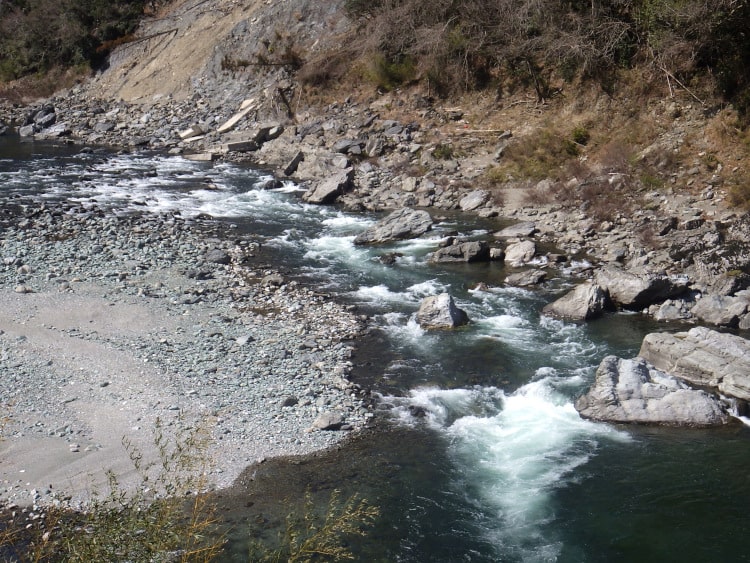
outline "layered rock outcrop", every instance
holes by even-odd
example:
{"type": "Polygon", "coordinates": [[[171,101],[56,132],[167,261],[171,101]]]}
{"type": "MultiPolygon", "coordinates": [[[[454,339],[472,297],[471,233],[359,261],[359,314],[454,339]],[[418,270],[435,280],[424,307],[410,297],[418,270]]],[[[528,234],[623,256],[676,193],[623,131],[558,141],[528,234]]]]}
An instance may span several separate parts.
{"type": "Polygon", "coordinates": [[[597,371],[594,386],[576,401],[575,407],[582,417],[594,420],[621,423],[638,423],[702,427],[723,425],[729,422],[730,418],[720,400],[704,391],[695,389],[673,377],[651,366],[641,358],[627,360],[609,356],[604,358],[597,371]]]}

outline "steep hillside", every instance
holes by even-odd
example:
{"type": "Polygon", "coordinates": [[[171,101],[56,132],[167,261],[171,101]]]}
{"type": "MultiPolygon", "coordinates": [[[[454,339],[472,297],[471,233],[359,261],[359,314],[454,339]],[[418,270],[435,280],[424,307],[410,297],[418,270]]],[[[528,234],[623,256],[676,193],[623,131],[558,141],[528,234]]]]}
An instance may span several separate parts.
{"type": "Polygon", "coordinates": [[[287,74],[286,69],[295,65],[295,58],[319,48],[349,25],[342,13],[342,2],[317,2],[313,0],[296,0],[292,2],[281,2],[222,0],[178,0],[160,17],[144,21],[135,40],[117,49],[111,57],[109,68],[95,79],[98,94],[106,99],[122,99],[129,102],[165,96],[179,100],[187,98],[196,92],[219,104],[240,95],[266,87],[287,74]]]}

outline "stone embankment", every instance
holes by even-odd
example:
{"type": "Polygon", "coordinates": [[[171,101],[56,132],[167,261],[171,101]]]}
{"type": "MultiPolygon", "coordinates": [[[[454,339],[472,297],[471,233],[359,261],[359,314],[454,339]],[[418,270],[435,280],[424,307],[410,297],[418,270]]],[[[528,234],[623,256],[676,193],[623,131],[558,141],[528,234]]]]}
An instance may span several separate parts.
{"type": "Polygon", "coordinates": [[[2,384],[0,399],[7,415],[3,429],[0,496],[19,504],[47,502],[98,489],[106,483],[102,471],[112,469],[127,483],[132,470],[121,441],[124,436],[152,456],[155,420],[159,419],[166,434],[178,436],[184,429],[200,427],[212,436],[207,453],[211,485],[228,486],[248,465],[271,456],[310,453],[332,445],[368,424],[372,415],[366,393],[350,382],[352,340],[363,330],[363,318],[272,270],[253,265],[256,244],[251,238],[225,237],[213,221],[184,219],[177,215],[119,215],[94,207],[49,204],[30,209],[14,219],[4,219],[0,249],[0,348],[2,384]]]}

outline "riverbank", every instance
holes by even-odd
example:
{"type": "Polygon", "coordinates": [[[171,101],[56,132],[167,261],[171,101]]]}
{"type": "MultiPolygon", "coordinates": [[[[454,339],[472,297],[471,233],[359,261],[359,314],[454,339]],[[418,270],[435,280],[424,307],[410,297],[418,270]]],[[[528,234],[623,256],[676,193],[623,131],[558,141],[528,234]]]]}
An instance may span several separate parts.
{"type": "Polygon", "coordinates": [[[352,341],[363,328],[362,319],[326,298],[253,261],[257,245],[250,237],[227,236],[226,228],[211,220],[185,219],[177,215],[115,214],[93,205],[31,204],[3,227],[0,303],[4,312],[0,325],[4,414],[0,497],[13,504],[42,504],[61,500],[78,502],[106,486],[106,471],[113,470],[125,488],[140,485],[122,440],[127,439],[143,451],[145,460],[155,459],[154,431],[157,418],[166,436],[178,436],[187,429],[199,427],[211,434],[206,459],[210,460],[208,482],[215,487],[228,487],[247,466],[273,456],[306,454],[326,448],[365,427],[372,416],[363,392],[347,380],[351,370],[352,341]]]}

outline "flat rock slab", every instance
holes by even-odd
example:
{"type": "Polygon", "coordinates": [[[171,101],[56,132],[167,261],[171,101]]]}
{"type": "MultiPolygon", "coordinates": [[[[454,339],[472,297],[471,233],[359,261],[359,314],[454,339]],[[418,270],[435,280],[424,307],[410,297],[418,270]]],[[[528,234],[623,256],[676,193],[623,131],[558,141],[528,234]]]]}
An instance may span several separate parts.
{"type": "Polygon", "coordinates": [[[616,423],[635,423],[680,426],[708,427],[728,424],[730,418],[720,400],[707,392],[694,389],[676,378],[654,368],[641,358],[627,360],[607,355],[597,370],[594,384],[590,390],[576,401],[575,408],[583,418],[616,423]]]}
{"type": "Polygon", "coordinates": [[[391,213],[375,225],[367,229],[355,237],[354,244],[361,245],[380,244],[395,240],[415,238],[431,230],[433,223],[431,216],[427,211],[408,208],[402,208],[391,213]]]}
{"type": "Polygon", "coordinates": [[[738,336],[716,331],[703,327],[696,327],[687,332],[672,333],[651,333],[644,338],[639,355],[661,370],[696,385],[715,389],[728,396],[750,402],[750,341],[738,336]]]}

